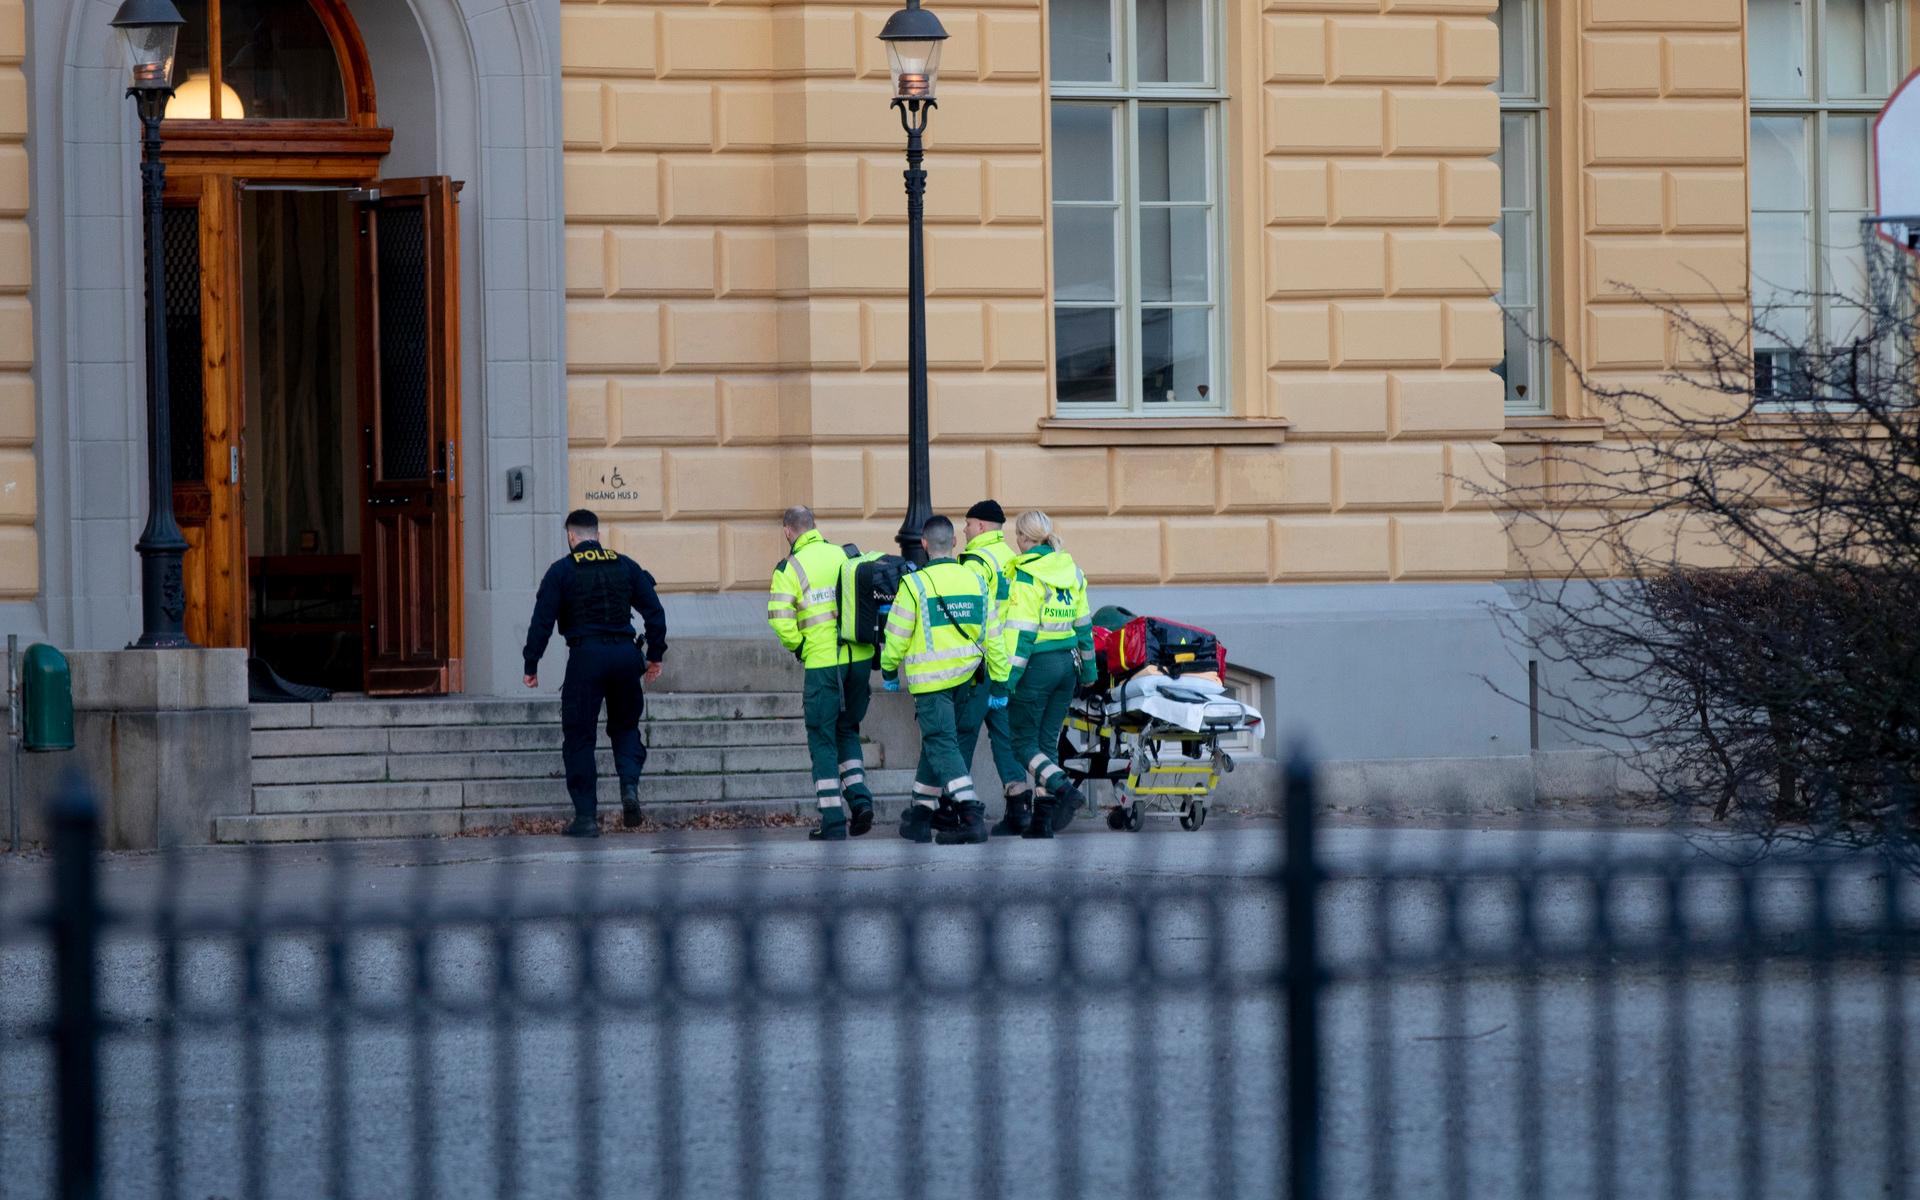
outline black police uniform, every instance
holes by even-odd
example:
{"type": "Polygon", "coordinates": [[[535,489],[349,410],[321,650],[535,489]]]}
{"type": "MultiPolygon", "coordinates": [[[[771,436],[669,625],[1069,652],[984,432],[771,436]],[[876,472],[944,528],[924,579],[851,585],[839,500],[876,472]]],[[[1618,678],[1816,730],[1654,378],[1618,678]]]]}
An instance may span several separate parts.
{"type": "Polygon", "coordinates": [[[541,582],[523,656],[526,675],[536,675],[555,623],[571,650],[562,689],[563,759],[567,783],[577,818],[593,818],[597,807],[594,731],[604,697],[616,771],[623,785],[637,783],[648,754],[637,727],[644,706],[641,675],[645,668],[630,616],[636,609],[645,621],[646,663],[662,662],[667,648],[665,615],[652,576],[632,560],[590,540],[580,542],[569,555],[553,563],[541,582]]]}

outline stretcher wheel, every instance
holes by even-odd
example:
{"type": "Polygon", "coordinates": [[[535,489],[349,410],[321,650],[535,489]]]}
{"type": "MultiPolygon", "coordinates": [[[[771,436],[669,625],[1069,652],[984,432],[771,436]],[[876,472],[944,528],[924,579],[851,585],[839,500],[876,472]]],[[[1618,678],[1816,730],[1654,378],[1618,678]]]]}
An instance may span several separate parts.
{"type": "Polygon", "coordinates": [[[1106,822],[1109,830],[1120,831],[1125,828],[1127,821],[1127,809],[1121,806],[1117,806],[1108,810],[1106,816],[1106,822]]]}
{"type": "Polygon", "coordinates": [[[1139,832],[1144,826],[1146,822],[1146,806],[1144,801],[1136,800],[1126,809],[1125,826],[1129,832],[1139,832]]]}
{"type": "Polygon", "coordinates": [[[1180,818],[1181,827],[1188,831],[1196,831],[1204,825],[1208,813],[1204,803],[1197,802],[1190,805],[1180,818]]]}

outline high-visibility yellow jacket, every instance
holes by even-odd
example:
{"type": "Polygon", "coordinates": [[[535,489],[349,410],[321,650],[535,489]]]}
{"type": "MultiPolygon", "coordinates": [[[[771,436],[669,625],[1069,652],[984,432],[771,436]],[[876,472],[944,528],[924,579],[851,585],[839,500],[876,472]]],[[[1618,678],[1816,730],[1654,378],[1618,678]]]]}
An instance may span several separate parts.
{"type": "Polygon", "coordinates": [[[997,642],[1004,639],[1004,616],[1010,583],[1008,571],[1017,555],[1000,530],[988,530],[970,541],[960,554],[960,561],[979,576],[986,591],[989,607],[987,637],[997,642]]]}
{"type": "Polygon", "coordinates": [[[1004,681],[1008,672],[1004,641],[987,637],[990,606],[988,593],[975,572],[951,558],[941,558],[904,577],[890,612],[880,663],[883,674],[900,673],[910,693],[920,694],[951,689],[972,680],[984,658],[990,680],[1004,681]]]}
{"type": "Polygon", "coordinates": [[[1077,650],[1080,682],[1091,685],[1096,677],[1086,579],[1068,554],[1043,545],[1014,559],[1009,571],[1010,584],[1002,621],[1002,637],[1009,665],[1007,692],[1013,692],[1033,655],[1077,650]]]}
{"type": "Polygon", "coordinates": [[[873,647],[842,643],[838,634],[840,572],[848,557],[842,548],[825,540],[818,530],[809,530],[794,543],[790,556],[778,563],[772,575],[768,603],[768,622],[784,648],[799,655],[805,668],[827,667],[872,659],[873,647]]]}

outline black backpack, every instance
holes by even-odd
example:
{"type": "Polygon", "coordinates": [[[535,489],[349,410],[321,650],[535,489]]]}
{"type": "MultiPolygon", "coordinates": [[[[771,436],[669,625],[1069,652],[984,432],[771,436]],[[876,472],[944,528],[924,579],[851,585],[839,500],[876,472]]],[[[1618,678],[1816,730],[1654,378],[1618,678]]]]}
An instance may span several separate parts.
{"type": "Polygon", "coordinates": [[[850,557],[840,570],[839,639],[842,643],[879,647],[885,643],[885,630],[891,608],[903,579],[915,569],[910,561],[900,556],[880,553],[860,555],[850,546],[850,557]]]}

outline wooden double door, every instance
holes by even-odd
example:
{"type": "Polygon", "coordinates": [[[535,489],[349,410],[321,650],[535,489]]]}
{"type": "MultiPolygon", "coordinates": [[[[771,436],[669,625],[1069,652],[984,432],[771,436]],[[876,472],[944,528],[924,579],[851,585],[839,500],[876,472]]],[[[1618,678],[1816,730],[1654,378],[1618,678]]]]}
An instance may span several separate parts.
{"type": "MultiPolygon", "coordinates": [[[[329,678],[301,678],[304,659],[288,648],[329,638],[336,659],[358,657],[358,685],[370,695],[437,694],[463,690],[457,185],[445,178],[265,181],[226,170],[171,170],[164,226],[175,508],[187,540],[187,632],[201,645],[247,647],[293,681],[343,686],[337,661],[329,678]],[[339,243],[313,246],[314,257],[331,254],[341,267],[331,285],[339,303],[323,315],[337,327],[318,361],[281,354],[288,331],[262,316],[277,310],[261,257],[262,193],[325,193],[339,243]],[[289,497],[304,491],[327,498],[327,529],[287,534],[272,522],[289,497]]],[[[276,228],[280,272],[303,257],[296,233],[276,228]]]]}

